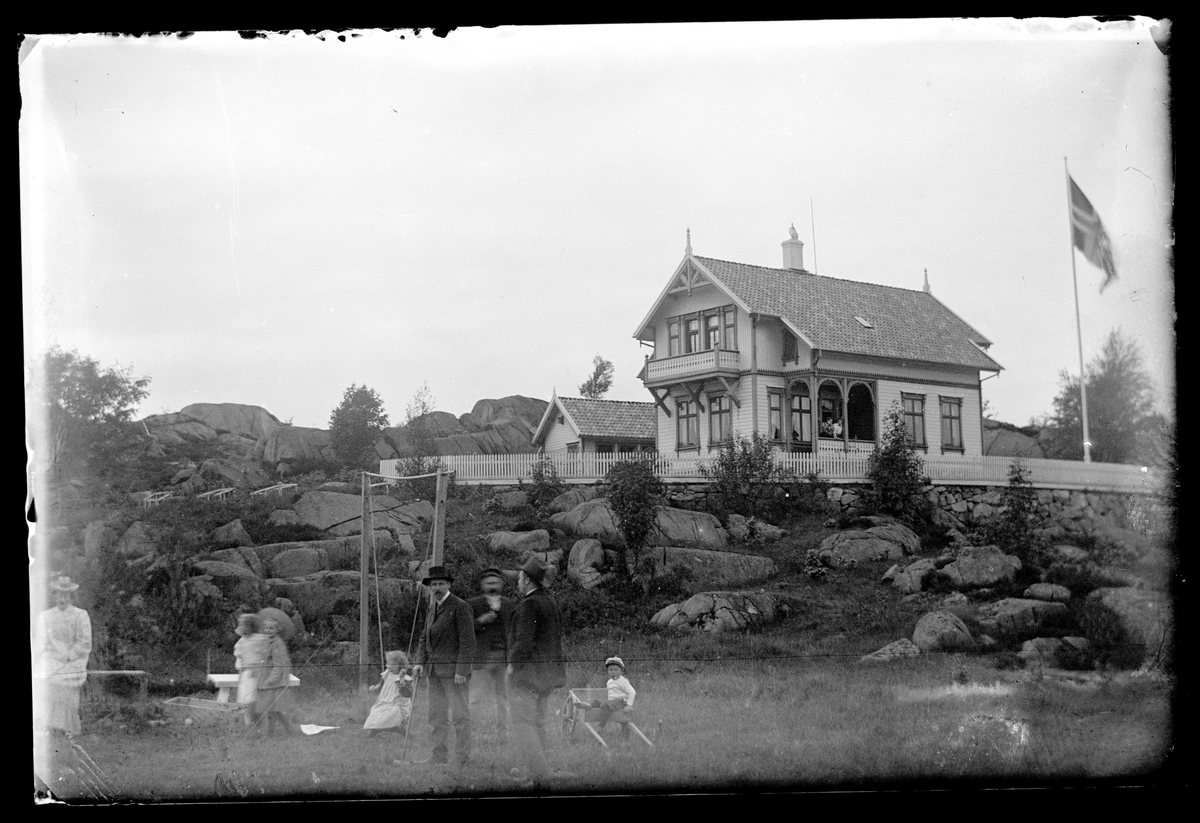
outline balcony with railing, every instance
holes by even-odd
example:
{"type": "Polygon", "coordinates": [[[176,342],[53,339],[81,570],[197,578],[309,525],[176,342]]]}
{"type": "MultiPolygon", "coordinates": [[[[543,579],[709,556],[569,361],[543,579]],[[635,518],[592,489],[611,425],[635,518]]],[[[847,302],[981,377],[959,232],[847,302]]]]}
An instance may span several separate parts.
{"type": "Polygon", "coordinates": [[[668,384],[690,379],[701,379],[718,376],[737,376],[740,371],[740,352],[720,349],[712,349],[665,358],[646,360],[644,382],[647,386],[668,384]]]}

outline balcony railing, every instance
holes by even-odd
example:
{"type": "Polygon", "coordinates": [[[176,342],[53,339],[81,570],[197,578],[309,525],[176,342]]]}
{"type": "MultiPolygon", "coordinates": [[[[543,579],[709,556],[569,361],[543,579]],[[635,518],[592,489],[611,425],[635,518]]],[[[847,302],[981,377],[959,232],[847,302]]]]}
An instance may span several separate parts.
{"type": "MultiPolygon", "coordinates": [[[[454,472],[455,483],[473,485],[514,485],[531,482],[533,467],[542,459],[548,460],[565,483],[592,483],[603,478],[615,463],[635,457],[627,454],[566,453],[540,454],[516,454],[443,456],[439,459],[446,470],[454,472]]],[[[1034,487],[1129,492],[1154,492],[1161,488],[1162,478],[1157,471],[1127,465],[1039,459],[1022,459],[1034,487]]],[[[1011,458],[990,456],[929,456],[924,459],[925,474],[933,484],[1006,486],[1011,458]]],[[[869,466],[869,453],[821,452],[814,454],[776,454],[776,461],[799,476],[817,472],[823,480],[833,482],[862,482],[866,480],[869,466]]],[[[651,456],[656,473],[666,482],[704,482],[701,467],[710,463],[712,457],[680,456],[658,454],[651,456]]],[[[380,463],[380,474],[397,476],[397,460],[385,460],[380,463]]]]}
{"type": "Polygon", "coordinates": [[[740,354],[736,351],[714,349],[659,359],[653,359],[646,362],[645,383],[654,383],[718,373],[736,375],[740,370],[740,354]]]}

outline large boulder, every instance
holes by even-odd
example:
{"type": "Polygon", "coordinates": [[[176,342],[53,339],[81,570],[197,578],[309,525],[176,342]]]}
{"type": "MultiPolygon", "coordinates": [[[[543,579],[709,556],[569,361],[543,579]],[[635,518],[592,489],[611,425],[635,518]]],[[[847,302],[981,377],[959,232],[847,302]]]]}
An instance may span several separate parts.
{"type": "Polygon", "coordinates": [[[262,443],[262,461],[269,466],[276,466],[287,461],[306,460],[333,460],[333,455],[330,440],[330,434],[327,430],[294,426],[284,426],[266,436],[262,443]]]}
{"type": "Polygon", "coordinates": [[[239,564],[223,562],[219,560],[194,560],[192,564],[193,569],[201,575],[207,575],[226,599],[232,603],[254,602],[262,597],[267,590],[264,582],[247,567],[239,564]]]}
{"type": "Polygon", "coordinates": [[[306,546],[289,549],[281,552],[272,557],[269,563],[270,576],[277,578],[285,578],[302,577],[329,568],[329,560],[328,555],[320,549],[306,546]]]}
{"type": "MultiPolygon", "coordinates": [[[[710,514],[666,507],[662,507],[657,512],[655,524],[647,538],[648,545],[665,546],[680,546],[717,551],[725,549],[728,543],[728,536],[718,520],[710,514]]],[[[570,511],[551,515],[551,522],[557,527],[574,536],[595,538],[609,545],[617,545],[623,542],[608,499],[599,498],[583,502],[570,511]]]]}
{"type": "Polygon", "coordinates": [[[202,478],[206,479],[206,485],[230,486],[234,487],[261,486],[270,482],[270,476],[253,461],[239,460],[222,457],[208,459],[199,465],[199,475],[184,483],[182,487],[187,488],[188,484],[202,478]]]}
{"type": "MultiPolygon", "coordinates": [[[[242,548],[242,552],[252,554],[260,561],[270,567],[279,554],[301,549],[316,549],[325,559],[325,568],[336,570],[359,570],[361,563],[361,534],[343,537],[312,541],[292,541],[242,548]]],[[[374,556],[368,558],[372,564],[377,556],[381,564],[390,560],[397,551],[403,555],[413,554],[412,541],[397,543],[390,532],[378,529],[374,533],[374,556]]],[[[282,577],[277,572],[265,576],[282,577]]],[[[371,546],[367,552],[371,555],[371,546]]]]}
{"type": "Polygon", "coordinates": [[[663,507],[658,510],[654,527],[647,539],[651,545],[676,547],[677,546],[714,551],[722,551],[728,546],[728,534],[721,526],[719,520],[711,514],[675,508],[663,507]]]}
{"type": "Polygon", "coordinates": [[[1038,583],[1030,586],[1023,592],[1023,598],[1042,600],[1053,602],[1065,602],[1071,599],[1071,591],[1065,587],[1048,583],[1038,583]]]}
{"type": "Polygon", "coordinates": [[[552,513],[558,513],[567,512],[584,502],[596,499],[601,496],[601,490],[595,486],[582,486],[560,494],[549,503],[548,510],[552,513]]]}
{"type": "Polygon", "coordinates": [[[486,536],[487,547],[493,551],[505,551],[517,553],[544,552],[549,550],[550,545],[549,532],[543,529],[524,531],[525,532],[497,531],[486,536]]]}
{"type": "Polygon", "coordinates": [[[136,521],[125,531],[116,543],[116,549],[120,554],[133,558],[143,557],[152,554],[157,551],[161,538],[155,529],[142,521],[136,521]]]}
{"type": "Polygon", "coordinates": [[[267,522],[271,525],[292,525],[301,523],[299,516],[295,511],[288,509],[278,509],[271,512],[267,522]]]}
{"type": "MultiPolygon", "coordinates": [[[[300,521],[324,530],[330,534],[340,536],[359,534],[362,530],[362,501],[360,496],[330,491],[311,491],[304,494],[294,507],[300,521]]],[[[396,535],[414,533],[433,520],[433,507],[428,501],[422,500],[403,503],[384,495],[371,497],[372,517],[375,529],[386,529],[396,535]]]]}
{"type": "Polygon", "coordinates": [[[511,512],[518,511],[525,508],[529,505],[529,496],[527,492],[523,491],[510,491],[496,494],[492,499],[491,504],[497,510],[503,512],[511,512]]]}
{"type": "Polygon", "coordinates": [[[207,555],[209,559],[244,567],[259,577],[266,577],[266,568],[253,549],[235,547],[214,551],[207,555]]]}
{"type": "MultiPolygon", "coordinates": [[[[336,615],[357,615],[359,606],[360,574],[355,571],[320,571],[301,578],[285,579],[272,578],[265,581],[272,597],[284,597],[292,601],[299,612],[304,615],[310,626],[315,622],[336,615]]],[[[382,578],[377,580],[373,575],[368,578],[368,592],[373,601],[377,584],[384,603],[393,602],[401,595],[413,591],[413,581],[396,578],[382,578]]]]}
{"type": "Polygon", "coordinates": [[[888,662],[899,659],[920,655],[921,651],[919,647],[909,640],[905,638],[890,643],[876,651],[860,658],[860,662],[866,663],[883,662],[888,662]]]}
{"type": "Polygon", "coordinates": [[[982,605],[979,609],[981,617],[980,626],[986,633],[1016,640],[1067,633],[1065,624],[1069,614],[1067,604],[1020,598],[1006,598],[995,602],[982,605]]]}
{"type": "Polygon", "coordinates": [[[923,590],[926,583],[938,568],[939,559],[923,558],[905,566],[894,575],[891,580],[893,586],[903,594],[914,594],[923,590]]]}
{"type": "Polygon", "coordinates": [[[209,536],[213,543],[229,546],[252,546],[254,541],[244,527],[240,519],[236,519],[213,530],[209,536]]]}
{"type": "Polygon", "coordinates": [[[922,652],[941,651],[963,651],[975,649],[975,642],[965,624],[954,614],[944,611],[936,611],[925,614],[918,622],[912,636],[912,641],[922,652]]]}
{"type": "Polygon", "coordinates": [[[567,575],[585,589],[591,589],[614,577],[613,573],[608,571],[609,560],[601,542],[589,537],[576,542],[572,548],[568,557],[567,575]]]}
{"type": "Polygon", "coordinates": [[[1145,649],[1145,661],[1162,664],[1170,662],[1174,635],[1173,605],[1168,593],[1145,588],[1098,588],[1087,596],[1088,601],[1097,602],[1106,607],[1116,614],[1129,642],[1143,645],[1145,649]]]}
{"type": "Polygon", "coordinates": [[[920,548],[920,540],[911,530],[901,524],[886,521],[866,529],[852,529],[836,533],[826,538],[819,547],[819,551],[829,551],[833,555],[858,562],[878,560],[899,560],[909,554],[916,553],[920,548]]]}
{"type": "Polygon", "coordinates": [[[994,586],[1000,583],[1011,581],[1022,566],[1020,559],[1014,556],[1004,554],[997,546],[965,547],[954,561],[938,569],[937,575],[949,583],[951,587],[961,591],[994,586]]]}
{"type": "Polygon", "coordinates": [[[717,633],[766,625],[781,619],[789,611],[786,603],[780,597],[759,593],[717,591],[696,594],[682,603],[665,607],[651,618],[651,624],[678,630],[697,630],[717,633]]]}
{"type": "Polygon", "coordinates": [[[719,587],[731,587],[744,585],[758,581],[770,576],[776,572],[775,562],[767,557],[737,553],[711,551],[678,547],[650,547],[641,553],[642,560],[649,560],[652,565],[652,577],[657,578],[682,569],[687,579],[687,587],[692,590],[719,587]]]}
{"type": "Polygon", "coordinates": [[[754,517],[748,518],[738,514],[729,514],[727,522],[729,538],[741,542],[756,540],[769,541],[777,541],[786,535],[786,531],[778,527],[754,517]]]}

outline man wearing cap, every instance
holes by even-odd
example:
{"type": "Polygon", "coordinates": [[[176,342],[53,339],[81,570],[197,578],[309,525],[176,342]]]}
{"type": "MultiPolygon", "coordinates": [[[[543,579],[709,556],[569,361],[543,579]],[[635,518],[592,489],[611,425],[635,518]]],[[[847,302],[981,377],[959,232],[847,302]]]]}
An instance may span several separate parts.
{"type": "Polygon", "coordinates": [[[468,701],[468,684],[475,653],[474,623],[471,608],[466,602],[450,593],[450,585],[454,580],[442,566],[433,566],[422,583],[432,590],[433,598],[428,610],[413,669],[414,676],[429,675],[429,721],[432,728],[432,763],[448,764],[448,735],[451,722],[455,730],[455,761],[458,766],[466,765],[471,753],[471,723],[468,701]]]}
{"type": "Polygon", "coordinates": [[[522,568],[518,577],[519,600],[513,614],[513,634],[509,657],[510,697],[515,739],[532,778],[544,777],[547,767],[548,740],[545,726],[547,705],[551,691],[566,684],[562,645],[562,623],[559,608],[545,588],[546,568],[535,558],[531,558],[522,568]]]}
{"type": "Polygon", "coordinates": [[[474,723],[482,723],[485,706],[495,705],[497,742],[506,743],[508,731],[508,696],[506,668],[508,663],[509,638],[513,611],[517,601],[502,595],[504,584],[504,573],[494,567],[483,571],[480,580],[482,594],[467,600],[473,612],[476,647],[476,657],[472,669],[469,691],[470,713],[474,723]]]}
{"type": "Polygon", "coordinates": [[[92,640],[90,618],[85,610],[72,605],[73,593],[80,587],[67,576],[61,576],[49,585],[56,606],[43,612],[37,617],[35,646],[37,683],[42,693],[42,710],[38,723],[38,727],[61,731],[74,735],[81,734],[80,707],[80,693],[85,681],[92,640]]]}

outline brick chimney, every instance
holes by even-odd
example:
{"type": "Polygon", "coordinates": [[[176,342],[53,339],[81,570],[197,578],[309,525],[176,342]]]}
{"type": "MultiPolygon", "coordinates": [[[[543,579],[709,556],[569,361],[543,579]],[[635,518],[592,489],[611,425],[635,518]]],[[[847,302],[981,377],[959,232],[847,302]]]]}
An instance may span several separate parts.
{"type": "Polygon", "coordinates": [[[793,223],[789,229],[790,239],[782,242],[783,256],[783,268],[800,271],[804,270],[803,263],[803,242],[798,239],[798,234],[793,223]]]}

